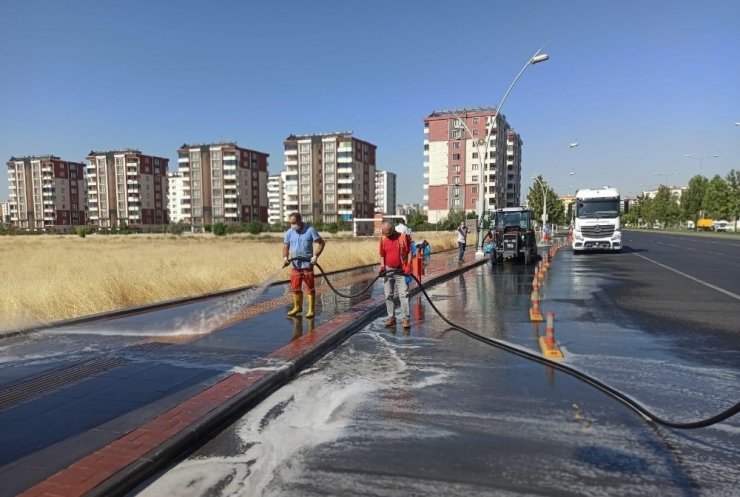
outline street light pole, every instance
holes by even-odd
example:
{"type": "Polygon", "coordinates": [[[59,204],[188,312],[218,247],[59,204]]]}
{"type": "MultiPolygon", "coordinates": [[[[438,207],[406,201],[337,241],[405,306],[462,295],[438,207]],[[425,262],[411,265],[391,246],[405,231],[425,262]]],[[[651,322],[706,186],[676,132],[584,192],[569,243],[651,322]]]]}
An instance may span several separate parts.
{"type": "Polygon", "coordinates": [[[688,154],[686,154],[685,157],[693,159],[698,159],[700,163],[699,175],[701,176],[702,175],[703,167],[703,163],[705,159],[719,158],[719,155],[701,156],[696,156],[688,154]]]}
{"type": "Polygon", "coordinates": [[[668,177],[673,176],[680,174],[679,170],[675,172],[667,174],[665,173],[654,172],[653,175],[655,175],[661,177],[665,177],[666,185],[668,188],[668,177]]]}
{"type": "Polygon", "coordinates": [[[455,114],[457,120],[464,128],[473,142],[478,155],[479,169],[479,194],[477,210],[478,222],[477,239],[476,243],[477,249],[475,256],[478,259],[484,257],[483,248],[483,220],[485,197],[485,160],[487,159],[491,135],[501,113],[504,104],[509,94],[516,83],[528,67],[548,60],[550,55],[541,53],[544,48],[544,45],[530,58],[516,76],[509,86],[502,99],[496,108],[490,125],[488,128],[485,139],[484,153],[480,154],[479,144],[466,124],[465,119],[455,114]]]}

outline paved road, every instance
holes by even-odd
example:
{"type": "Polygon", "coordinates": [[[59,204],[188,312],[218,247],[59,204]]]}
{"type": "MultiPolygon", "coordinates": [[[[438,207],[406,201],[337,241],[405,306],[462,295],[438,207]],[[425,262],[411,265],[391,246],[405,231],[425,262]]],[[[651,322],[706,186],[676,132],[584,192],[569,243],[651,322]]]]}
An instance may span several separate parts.
{"type": "MultiPolygon", "coordinates": [[[[690,433],[651,426],[621,405],[572,378],[477,342],[448,327],[423,300],[415,300],[411,333],[389,332],[377,320],[266,400],[187,459],[139,492],[141,496],[300,495],[600,495],[735,496],[740,475],[740,418],[690,433]]],[[[600,254],[574,257],[569,251],[560,251],[544,286],[543,309],[556,314],[556,335],[568,363],[594,375],[629,394],[664,418],[688,421],[710,416],[738,401],[740,378],[738,332],[724,318],[697,326],[698,319],[666,318],[650,309],[639,311],[629,292],[670,289],[682,285],[690,290],[668,292],[676,311],[698,300],[738,307],[736,300],[635,256],[629,250],[620,255],[600,254]]],[[[527,321],[531,268],[506,265],[480,267],[430,290],[436,305],[453,321],[486,335],[536,350],[545,327],[527,321]]],[[[639,256],[637,241],[629,241],[631,250],[639,256]]],[[[658,300],[668,309],[669,296],[658,300]]]]}

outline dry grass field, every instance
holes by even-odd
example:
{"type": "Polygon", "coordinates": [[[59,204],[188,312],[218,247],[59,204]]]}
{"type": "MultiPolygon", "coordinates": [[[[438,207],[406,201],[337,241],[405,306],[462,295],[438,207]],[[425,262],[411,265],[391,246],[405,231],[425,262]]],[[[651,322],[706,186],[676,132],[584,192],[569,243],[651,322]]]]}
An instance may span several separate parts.
{"type": "MultiPolygon", "coordinates": [[[[290,270],[282,269],[282,236],[276,234],[271,236],[232,235],[223,237],[208,235],[176,236],[164,235],[92,236],[84,238],[73,236],[0,236],[0,331],[9,330],[122,308],[257,284],[277,273],[279,278],[287,278],[290,270]]],[[[378,238],[358,238],[322,234],[328,242],[319,262],[326,272],[377,262],[378,238]]],[[[414,233],[414,239],[427,238],[434,251],[456,247],[454,233],[414,233]]]]}

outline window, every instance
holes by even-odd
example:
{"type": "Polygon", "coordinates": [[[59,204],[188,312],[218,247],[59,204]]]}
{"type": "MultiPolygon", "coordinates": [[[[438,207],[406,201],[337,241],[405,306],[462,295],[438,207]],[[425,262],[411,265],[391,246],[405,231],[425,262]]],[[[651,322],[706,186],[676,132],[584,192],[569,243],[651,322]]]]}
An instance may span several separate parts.
{"type": "Polygon", "coordinates": [[[479,135],[479,131],[477,129],[473,129],[475,130],[472,130],[472,133],[474,137],[477,137],[479,135]]]}
{"type": "Polygon", "coordinates": [[[456,153],[452,154],[452,159],[454,160],[458,160],[460,159],[460,155],[459,153],[456,153]]]}
{"type": "Polygon", "coordinates": [[[472,158],[478,158],[478,154],[477,152],[473,152],[472,154],[472,158]]]}
{"type": "Polygon", "coordinates": [[[472,177],[472,181],[475,182],[479,181],[478,180],[478,175],[473,175],[472,177]]]}
{"type": "Polygon", "coordinates": [[[453,168],[453,172],[458,173],[460,172],[460,165],[454,165],[453,168]]]}
{"type": "Polygon", "coordinates": [[[302,144],[300,144],[300,152],[303,153],[308,153],[310,150],[310,144],[304,143],[302,144]]]}
{"type": "Polygon", "coordinates": [[[453,144],[452,144],[454,149],[459,149],[460,147],[460,142],[453,142],[453,144]]]}
{"type": "Polygon", "coordinates": [[[472,121],[474,123],[472,124],[477,124],[479,121],[480,120],[476,117],[474,117],[472,121]]]}

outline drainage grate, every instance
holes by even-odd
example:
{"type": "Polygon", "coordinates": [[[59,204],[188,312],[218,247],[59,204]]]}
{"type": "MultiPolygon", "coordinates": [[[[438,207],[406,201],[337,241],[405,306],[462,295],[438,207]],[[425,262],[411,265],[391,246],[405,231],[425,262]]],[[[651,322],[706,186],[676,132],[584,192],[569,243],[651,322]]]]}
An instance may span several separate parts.
{"type": "Polygon", "coordinates": [[[31,379],[25,380],[0,390],[0,409],[19,403],[27,401],[63,387],[86,380],[90,377],[118,367],[129,361],[121,358],[110,358],[108,359],[95,359],[43,374],[31,379]]]}

